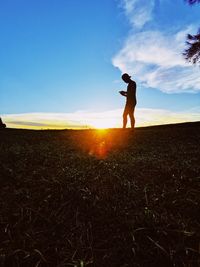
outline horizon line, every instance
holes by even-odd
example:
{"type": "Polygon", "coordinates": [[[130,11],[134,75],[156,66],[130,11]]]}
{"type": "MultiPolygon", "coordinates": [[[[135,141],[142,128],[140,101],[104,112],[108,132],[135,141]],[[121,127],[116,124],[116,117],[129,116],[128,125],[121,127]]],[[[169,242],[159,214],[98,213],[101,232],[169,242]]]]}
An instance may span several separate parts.
{"type": "MultiPolygon", "coordinates": [[[[127,127],[126,129],[121,128],[123,127],[103,128],[88,127],[77,128],[79,127],[73,128],[59,128],[61,129],[55,128],[45,128],[41,129],[29,128],[22,128],[6,127],[6,128],[2,130],[20,130],[37,131],[63,131],[68,130],[79,131],[96,130],[100,131],[109,130],[132,130],[131,127],[127,127]]],[[[180,125],[187,124],[191,124],[200,123],[200,120],[196,120],[198,121],[194,121],[176,122],[172,123],[154,124],[142,126],[136,126],[135,129],[148,128],[167,126],[180,125]]]]}

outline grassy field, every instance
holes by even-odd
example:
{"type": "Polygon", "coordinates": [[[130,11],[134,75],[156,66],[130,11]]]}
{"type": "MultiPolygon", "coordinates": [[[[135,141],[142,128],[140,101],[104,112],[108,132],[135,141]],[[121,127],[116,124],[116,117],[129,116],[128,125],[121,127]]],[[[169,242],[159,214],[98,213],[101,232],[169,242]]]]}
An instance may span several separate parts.
{"type": "Polygon", "coordinates": [[[136,129],[134,133],[129,130],[116,129],[104,131],[89,130],[77,131],[70,130],[56,131],[40,131],[5,129],[0,131],[0,180],[1,184],[0,199],[0,266],[9,267],[21,266],[36,267],[61,267],[68,266],[79,267],[92,266],[96,267],[163,266],[200,266],[200,122],[185,124],[143,128],[136,129]]]}

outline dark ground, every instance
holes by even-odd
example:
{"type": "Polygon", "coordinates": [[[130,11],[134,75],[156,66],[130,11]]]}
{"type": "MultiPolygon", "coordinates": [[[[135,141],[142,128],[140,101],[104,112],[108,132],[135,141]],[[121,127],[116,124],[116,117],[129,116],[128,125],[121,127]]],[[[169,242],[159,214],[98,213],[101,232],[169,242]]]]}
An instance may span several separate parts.
{"type": "Polygon", "coordinates": [[[0,266],[9,267],[21,266],[36,267],[59,267],[70,266],[83,267],[88,266],[105,267],[154,266],[200,266],[200,122],[187,124],[142,128],[137,128],[135,132],[118,130],[98,131],[93,130],[75,131],[70,130],[60,131],[39,131],[4,129],[0,130],[0,266]]]}

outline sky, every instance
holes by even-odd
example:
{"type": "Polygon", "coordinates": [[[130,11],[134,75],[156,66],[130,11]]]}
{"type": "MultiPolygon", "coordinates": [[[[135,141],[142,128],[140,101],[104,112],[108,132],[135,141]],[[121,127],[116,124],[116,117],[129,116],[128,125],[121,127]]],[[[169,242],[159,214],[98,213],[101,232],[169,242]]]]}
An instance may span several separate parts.
{"type": "Polygon", "coordinates": [[[103,0],[99,1],[89,0],[8,0],[0,2],[0,114],[7,127],[41,129],[54,128],[59,129],[63,128],[122,127],[122,114],[126,99],[117,92],[126,89],[126,85],[121,79],[121,73],[128,72],[137,83],[137,93],[136,126],[152,125],[200,120],[200,68],[187,63],[183,58],[182,53],[186,47],[185,41],[188,33],[195,34],[200,26],[200,5],[189,6],[184,0],[103,0]]]}

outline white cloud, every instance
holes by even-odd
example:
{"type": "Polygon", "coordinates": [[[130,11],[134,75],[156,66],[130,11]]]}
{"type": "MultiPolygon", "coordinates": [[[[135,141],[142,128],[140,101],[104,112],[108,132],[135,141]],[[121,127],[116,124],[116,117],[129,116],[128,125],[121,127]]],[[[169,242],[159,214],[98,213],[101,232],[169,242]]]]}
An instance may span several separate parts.
{"type": "Polygon", "coordinates": [[[136,116],[137,124],[141,126],[158,125],[164,124],[179,123],[186,122],[199,121],[200,119],[200,112],[196,110],[194,111],[190,110],[186,111],[176,112],[164,109],[155,109],[141,108],[143,109],[138,109],[136,112],[136,116]]]}
{"type": "MultiPolygon", "coordinates": [[[[83,111],[72,113],[37,113],[15,114],[6,114],[2,116],[3,121],[11,128],[42,129],[67,129],[74,128],[72,129],[97,128],[113,128],[122,126],[122,119],[123,109],[117,109],[103,112],[87,112],[83,111]]],[[[138,108],[136,111],[136,126],[144,126],[165,124],[172,123],[195,121],[200,121],[200,112],[199,108],[191,110],[179,112],[173,112],[169,110],[160,109],[138,108]]]]}
{"type": "Polygon", "coordinates": [[[123,47],[114,58],[112,62],[116,65],[122,63],[125,67],[130,65],[131,69],[134,63],[140,64],[139,63],[143,66],[143,64],[153,64],[159,66],[171,67],[184,64],[184,60],[179,53],[180,48],[177,47],[176,36],[171,36],[167,37],[162,35],[160,32],[150,31],[146,31],[129,36],[126,41],[123,47]]]}
{"type": "Polygon", "coordinates": [[[142,28],[146,23],[152,19],[152,12],[154,7],[155,1],[156,0],[122,0],[122,6],[125,11],[125,13],[129,20],[132,25],[138,28],[142,28]]]}
{"type": "Polygon", "coordinates": [[[196,68],[186,67],[182,67],[164,68],[160,67],[151,73],[146,74],[146,83],[148,87],[156,88],[159,89],[164,92],[169,93],[179,93],[188,92],[192,93],[199,92],[200,90],[200,70],[196,68]]]}
{"type": "MultiPolygon", "coordinates": [[[[121,72],[127,72],[134,76],[136,80],[137,80],[143,84],[143,86],[154,88],[162,91],[166,93],[199,92],[200,90],[200,72],[199,68],[187,63],[186,62],[182,55],[183,50],[184,52],[186,36],[189,31],[191,33],[196,31],[196,26],[189,26],[174,33],[168,32],[162,32],[158,30],[135,31],[135,25],[131,24],[132,30],[127,37],[122,49],[113,57],[112,61],[113,65],[121,70],[121,72]]],[[[151,14],[151,18],[153,18],[153,1],[145,1],[143,2],[135,0],[124,0],[123,3],[126,14],[130,21],[135,18],[134,11],[137,5],[144,9],[148,10],[149,14],[151,14]]],[[[147,17],[147,21],[149,21],[148,16],[147,17]]]]}

